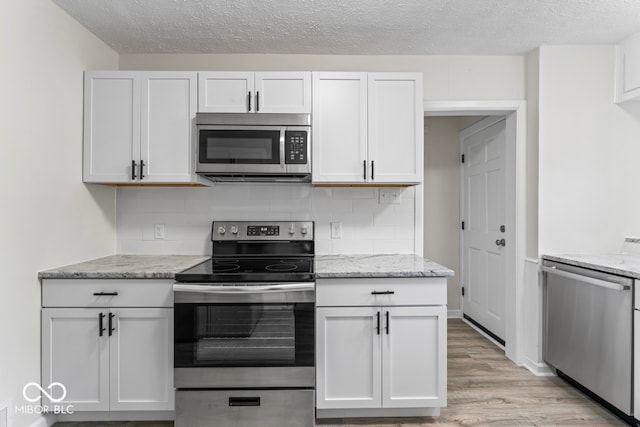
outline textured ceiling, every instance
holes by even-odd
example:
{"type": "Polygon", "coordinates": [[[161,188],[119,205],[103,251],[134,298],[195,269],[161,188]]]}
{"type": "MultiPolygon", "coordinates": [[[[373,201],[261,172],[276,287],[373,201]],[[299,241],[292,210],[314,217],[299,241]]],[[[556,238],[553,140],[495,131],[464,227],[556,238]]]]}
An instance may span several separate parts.
{"type": "Polygon", "coordinates": [[[640,30],[640,0],[52,0],[119,53],[255,53],[288,54],[408,54],[522,55],[542,45],[577,44],[612,44],[640,30]]]}

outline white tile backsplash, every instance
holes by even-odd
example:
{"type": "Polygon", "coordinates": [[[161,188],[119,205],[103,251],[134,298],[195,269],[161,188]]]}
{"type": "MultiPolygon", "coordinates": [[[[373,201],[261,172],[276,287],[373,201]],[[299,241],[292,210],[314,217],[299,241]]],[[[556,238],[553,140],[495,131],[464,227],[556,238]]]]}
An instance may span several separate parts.
{"type": "Polygon", "coordinates": [[[147,187],[118,187],[117,192],[117,245],[119,253],[132,254],[210,254],[210,229],[212,220],[315,220],[316,240],[316,250],[317,254],[394,253],[413,253],[415,230],[415,187],[401,189],[401,203],[397,205],[378,204],[378,188],[337,188],[315,187],[304,184],[217,184],[211,187],[177,188],[147,187]],[[342,239],[331,239],[330,222],[342,222],[342,239]],[[154,224],[165,224],[165,239],[155,239],[154,224]]]}

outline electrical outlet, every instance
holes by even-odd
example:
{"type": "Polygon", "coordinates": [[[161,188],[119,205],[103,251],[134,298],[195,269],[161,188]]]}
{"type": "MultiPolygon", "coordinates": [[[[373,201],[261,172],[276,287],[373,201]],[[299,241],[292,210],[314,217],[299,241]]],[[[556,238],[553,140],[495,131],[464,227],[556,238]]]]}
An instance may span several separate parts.
{"type": "Polygon", "coordinates": [[[166,239],[165,238],[165,225],[163,224],[154,224],[154,238],[160,240],[166,239]]]}
{"type": "Polygon", "coordinates": [[[331,238],[334,239],[341,239],[342,237],[342,224],[339,222],[331,222],[331,238]]]}
{"type": "Polygon", "coordinates": [[[401,190],[396,188],[379,188],[379,204],[401,204],[401,190]]]}

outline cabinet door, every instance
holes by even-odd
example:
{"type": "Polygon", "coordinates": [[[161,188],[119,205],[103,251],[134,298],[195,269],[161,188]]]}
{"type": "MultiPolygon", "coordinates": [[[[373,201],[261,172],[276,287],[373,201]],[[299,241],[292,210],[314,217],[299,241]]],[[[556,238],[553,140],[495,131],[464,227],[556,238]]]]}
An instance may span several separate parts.
{"type": "Polygon", "coordinates": [[[255,86],[256,112],[263,113],[311,113],[311,72],[257,72],[255,75],[255,86]]]}
{"type": "Polygon", "coordinates": [[[188,182],[192,180],[191,173],[192,153],[192,121],[195,117],[197,93],[197,74],[181,72],[150,72],[143,75],[142,82],[142,105],[140,162],[144,162],[142,182],[188,182]]]}
{"type": "Polygon", "coordinates": [[[446,357],[446,307],[442,306],[432,307],[382,307],[383,322],[382,367],[382,387],[383,391],[382,406],[386,408],[429,407],[440,407],[446,405],[446,372],[447,368],[446,357]]]}
{"type": "Polygon", "coordinates": [[[231,113],[245,113],[254,111],[254,72],[200,72],[198,75],[198,112],[231,113]]]}
{"type": "Polygon", "coordinates": [[[110,399],[110,410],[174,410],[173,369],[173,310],[168,308],[114,308],[111,312],[115,329],[112,333],[110,345],[111,380],[110,399]]]}
{"type": "Polygon", "coordinates": [[[367,73],[326,73],[313,73],[313,89],[312,164],[313,183],[324,183],[341,182],[348,183],[361,183],[366,181],[367,139],[367,73]]]}
{"type": "Polygon", "coordinates": [[[317,409],[360,408],[381,408],[381,337],[376,329],[379,309],[372,307],[330,307],[316,309],[316,342],[317,354],[316,380],[317,409]]]}
{"type": "Polygon", "coordinates": [[[139,74],[135,72],[98,72],[85,72],[84,113],[84,153],[83,178],[85,182],[93,182],[124,183],[132,181],[132,159],[139,159],[139,151],[140,129],[140,83],[139,74]]]}
{"type": "Polygon", "coordinates": [[[422,96],[422,73],[368,73],[368,122],[369,158],[370,166],[369,179],[376,183],[422,183],[424,134],[422,96]]]}
{"type": "MultiPolygon", "coordinates": [[[[51,383],[60,382],[66,389],[67,395],[60,405],[73,405],[73,411],[100,411],[109,409],[109,339],[106,330],[100,337],[100,314],[104,315],[103,324],[106,328],[106,316],[109,310],[74,308],[42,309],[42,387],[46,389],[51,383]]],[[[43,399],[43,404],[52,404],[47,400],[43,399]]]]}
{"type": "Polygon", "coordinates": [[[640,32],[622,41],[617,48],[616,57],[616,101],[621,102],[636,99],[640,96],[640,32]]]}

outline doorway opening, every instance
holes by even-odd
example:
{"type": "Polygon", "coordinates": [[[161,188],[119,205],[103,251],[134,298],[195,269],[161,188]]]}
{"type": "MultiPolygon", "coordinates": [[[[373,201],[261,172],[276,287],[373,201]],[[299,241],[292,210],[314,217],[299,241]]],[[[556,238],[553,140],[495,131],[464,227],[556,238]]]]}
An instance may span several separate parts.
{"type": "MultiPolygon", "coordinates": [[[[510,231],[509,237],[505,236],[505,246],[501,247],[504,265],[504,279],[505,287],[503,296],[504,318],[504,347],[506,356],[520,365],[524,343],[523,306],[522,297],[524,285],[523,280],[525,237],[525,121],[526,109],[524,101],[425,101],[424,105],[425,123],[425,178],[424,182],[425,196],[425,226],[424,253],[427,258],[431,258],[432,242],[447,241],[449,250],[458,241],[458,249],[462,247],[462,233],[461,196],[464,192],[460,162],[457,167],[457,180],[441,170],[441,165],[430,171],[431,164],[429,143],[433,135],[432,118],[440,117],[468,124],[463,129],[478,127],[483,120],[504,118],[505,143],[504,150],[504,217],[499,225],[510,231]],[[432,216],[433,209],[429,206],[443,202],[452,204],[457,202],[457,207],[448,210],[449,215],[443,214],[447,210],[441,210],[440,216],[432,216]],[[435,197],[430,193],[435,187],[438,194],[447,196],[435,197]],[[456,233],[451,226],[452,217],[457,226],[456,233]],[[433,239],[434,228],[437,237],[433,239]]],[[[459,249],[457,262],[449,263],[456,273],[455,280],[449,280],[449,317],[463,317],[464,312],[462,291],[465,267],[462,263],[463,255],[459,249]]],[[[455,161],[461,162],[462,146],[455,143],[460,155],[455,161]]]]}

